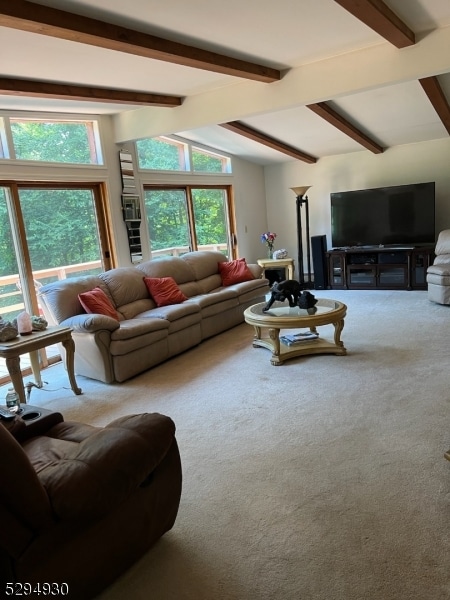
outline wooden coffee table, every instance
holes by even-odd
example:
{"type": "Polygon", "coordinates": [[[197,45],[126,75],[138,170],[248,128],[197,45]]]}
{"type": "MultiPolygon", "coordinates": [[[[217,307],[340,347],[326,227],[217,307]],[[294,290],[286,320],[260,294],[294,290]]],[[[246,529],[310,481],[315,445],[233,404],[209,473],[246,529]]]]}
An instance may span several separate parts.
{"type": "Polygon", "coordinates": [[[347,351],[340,339],[344,324],[347,308],[345,304],[331,299],[319,299],[314,309],[301,309],[297,307],[290,308],[287,303],[275,302],[268,312],[262,312],[267,303],[261,303],[251,306],[244,311],[245,322],[254,326],[255,332],[252,346],[266,348],[272,351],[271,364],[277,366],[289,359],[300,356],[320,354],[327,354],[346,355],[347,351]],[[287,346],[280,342],[280,330],[285,329],[292,330],[306,328],[317,334],[317,327],[330,324],[334,326],[334,338],[332,342],[319,336],[316,340],[303,341],[295,345],[287,346]]]}

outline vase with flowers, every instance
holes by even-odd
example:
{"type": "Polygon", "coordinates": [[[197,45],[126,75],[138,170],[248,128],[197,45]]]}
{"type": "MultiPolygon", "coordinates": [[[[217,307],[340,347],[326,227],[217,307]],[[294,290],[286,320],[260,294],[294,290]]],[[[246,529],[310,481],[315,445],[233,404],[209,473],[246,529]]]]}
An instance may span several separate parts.
{"type": "Polygon", "coordinates": [[[261,235],[261,242],[266,244],[268,253],[268,258],[273,258],[273,252],[275,239],[277,236],[277,234],[272,232],[266,232],[261,235]]]}

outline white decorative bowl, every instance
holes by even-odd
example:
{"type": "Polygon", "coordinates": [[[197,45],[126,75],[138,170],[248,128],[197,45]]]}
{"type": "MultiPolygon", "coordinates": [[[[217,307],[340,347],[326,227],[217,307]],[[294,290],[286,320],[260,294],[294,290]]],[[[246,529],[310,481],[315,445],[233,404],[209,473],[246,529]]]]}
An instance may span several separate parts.
{"type": "Polygon", "coordinates": [[[288,255],[288,253],[286,249],[280,249],[273,252],[273,258],[276,259],[283,259],[287,257],[288,255]]]}

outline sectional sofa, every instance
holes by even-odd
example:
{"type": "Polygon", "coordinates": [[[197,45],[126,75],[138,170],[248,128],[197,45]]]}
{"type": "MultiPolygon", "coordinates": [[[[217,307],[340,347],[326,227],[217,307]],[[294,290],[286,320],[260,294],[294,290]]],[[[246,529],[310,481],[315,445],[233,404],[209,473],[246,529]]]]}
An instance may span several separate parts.
{"type": "Polygon", "coordinates": [[[75,373],[107,383],[122,382],[244,321],[243,312],[250,305],[264,301],[269,289],[269,281],[262,277],[262,268],[255,264],[247,264],[244,259],[229,261],[222,253],[214,251],[195,251],[176,257],[163,257],[144,262],[136,266],[118,268],[96,275],[65,279],[45,285],[40,289],[39,298],[44,314],[50,325],[60,325],[72,327],[75,346],[75,373]],[[94,294],[100,294],[100,305],[88,305],[94,294]]]}

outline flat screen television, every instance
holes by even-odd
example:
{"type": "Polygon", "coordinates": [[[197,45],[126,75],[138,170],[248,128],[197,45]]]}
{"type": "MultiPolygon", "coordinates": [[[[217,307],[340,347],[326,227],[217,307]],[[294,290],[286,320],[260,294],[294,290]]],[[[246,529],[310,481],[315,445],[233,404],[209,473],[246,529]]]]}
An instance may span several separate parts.
{"type": "Polygon", "coordinates": [[[422,183],[362,190],[331,193],[331,230],[333,247],[376,246],[417,246],[435,243],[435,182],[422,183]]]}

